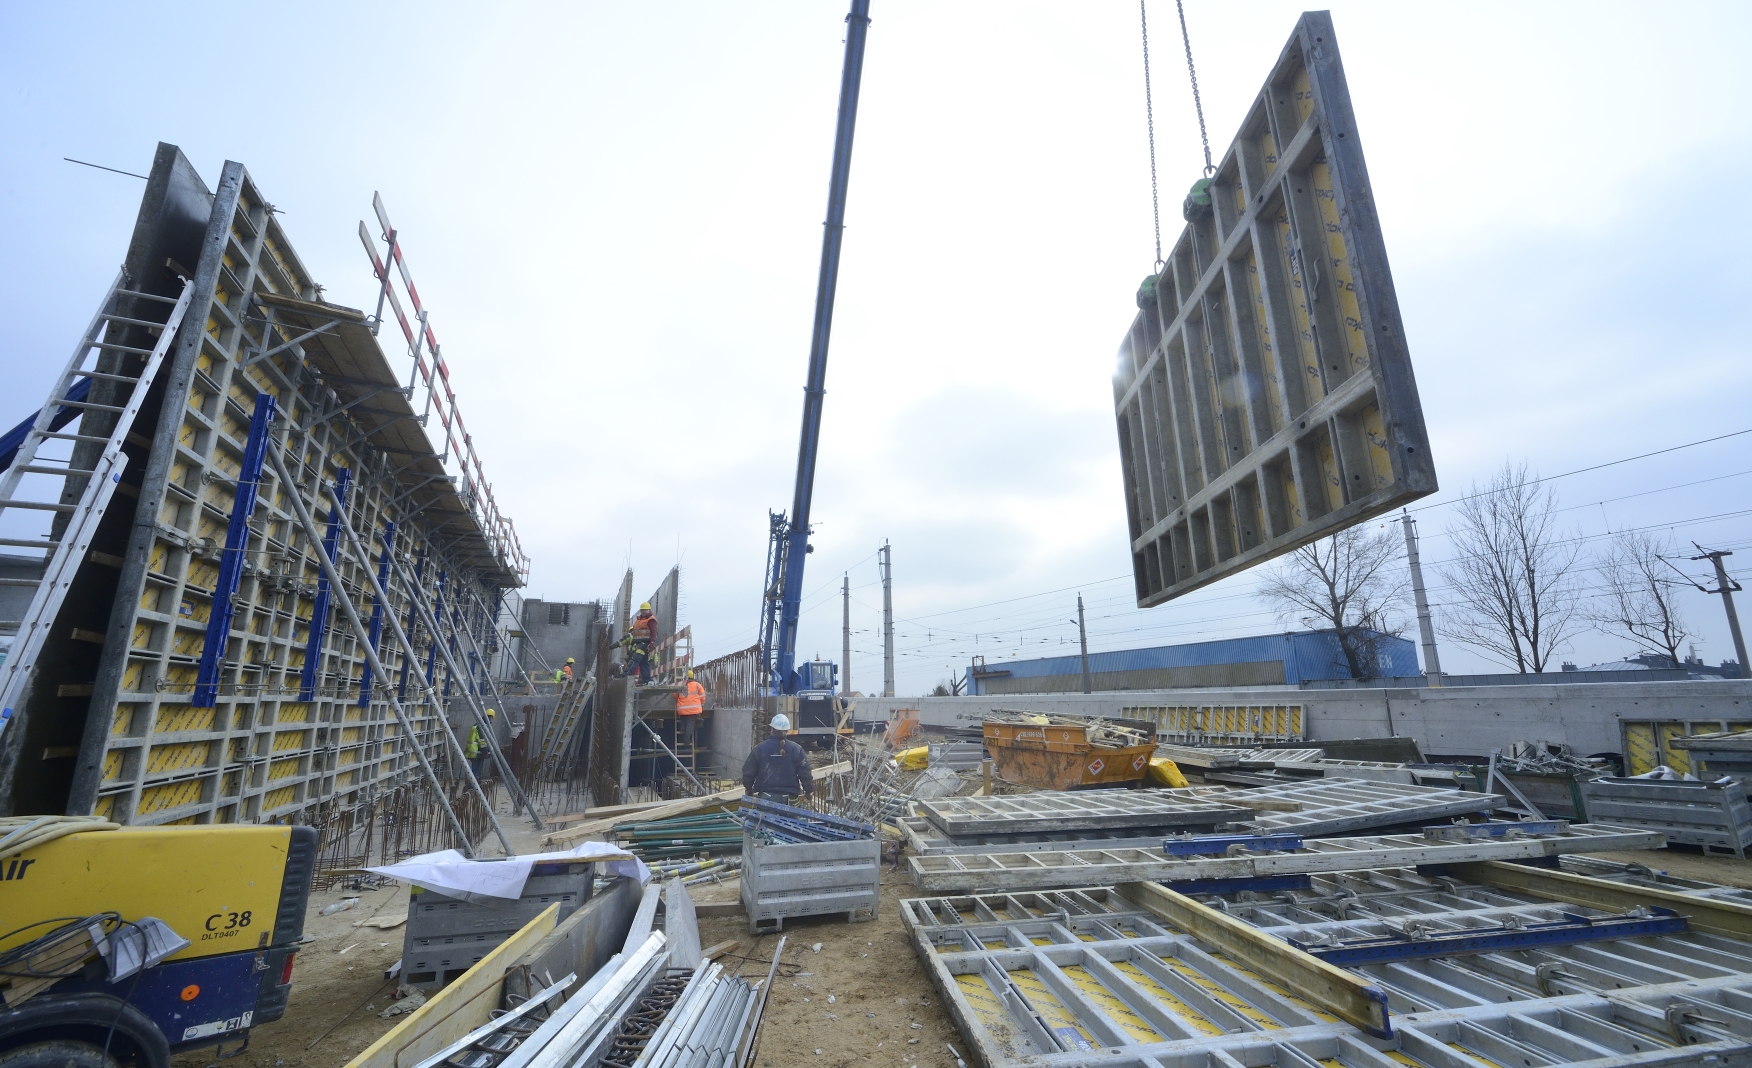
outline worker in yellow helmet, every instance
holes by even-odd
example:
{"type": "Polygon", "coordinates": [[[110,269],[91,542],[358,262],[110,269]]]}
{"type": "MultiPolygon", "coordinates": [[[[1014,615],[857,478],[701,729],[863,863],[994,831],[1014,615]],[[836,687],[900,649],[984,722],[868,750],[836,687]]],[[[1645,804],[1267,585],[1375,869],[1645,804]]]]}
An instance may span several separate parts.
{"type": "Polygon", "coordinates": [[[694,672],[690,670],[686,674],[686,684],[683,692],[677,693],[675,697],[677,742],[693,745],[696,726],[703,712],[704,686],[695,680],[694,672]]]}
{"type": "Polygon", "coordinates": [[[643,602],[631,623],[623,642],[628,650],[623,676],[638,673],[638,685],[649,684],[653,661],[653,652],[657,641],[658,621],[649,602],[643,602]]]}
{"type": "MultiPolygon", "coordinates": [[[[485,737],[478,723],[470,726],[464,749],[464,755],[475,777],[478,781],[483,775],[484,756],[482,750],[485,743],[485,737]]],[[[490,717],[494,715],[494,710],[489,708],[486,713],[490,717]]]]}
{"type": "Polygon", "coordinates": [[[573,678],[574,670],[575,658],[568,657],[565,662],[560,671],[563,676],[565,681],[569,681],[573,678]]]}

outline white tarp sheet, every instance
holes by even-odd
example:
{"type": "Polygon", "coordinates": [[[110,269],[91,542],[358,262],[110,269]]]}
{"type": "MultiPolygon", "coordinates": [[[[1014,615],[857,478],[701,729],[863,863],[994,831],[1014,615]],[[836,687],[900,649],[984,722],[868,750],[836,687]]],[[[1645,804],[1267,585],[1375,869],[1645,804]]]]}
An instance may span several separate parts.
{"type": "Polygon", "coordinates": [[[612,874],[639,878],[642,884],[650,880],[650,872],[643,862],[616,845],[600,842],[582,842],[571,850],[498,859],[470,860],[454,849],[419,855],[390,866],[367,868],[371,872],[471,901],[483,899],[515,900],[521,897],[524,885],[536,863],[602,859],[612,874]]]}

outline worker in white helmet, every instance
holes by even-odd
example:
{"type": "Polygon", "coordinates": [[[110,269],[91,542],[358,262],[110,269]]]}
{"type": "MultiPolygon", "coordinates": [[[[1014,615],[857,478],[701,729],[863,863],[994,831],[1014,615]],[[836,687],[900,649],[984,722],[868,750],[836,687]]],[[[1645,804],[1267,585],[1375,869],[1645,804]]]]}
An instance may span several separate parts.
{"type": "Polygon", "coordinates": [[[815,787],[807,758],[801,746],[785,737],[791,728],[789,717],[782,713],[771,717],[771,735],[753,748],[744,764],[742,778],[745,791],[761,799],[788,804],[799,795],[813,795],[815,787]]]}

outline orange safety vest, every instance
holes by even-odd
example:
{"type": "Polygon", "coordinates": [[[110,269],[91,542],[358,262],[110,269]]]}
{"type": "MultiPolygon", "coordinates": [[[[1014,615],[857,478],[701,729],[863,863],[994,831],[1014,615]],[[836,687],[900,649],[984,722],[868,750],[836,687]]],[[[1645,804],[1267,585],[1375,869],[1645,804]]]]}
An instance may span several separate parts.
{"type": "Polygon", "coordinates": [[[658,621],[654,614],[644,616],[636,616],[632,622],[631,628],[634,633],[635,640],[641,640],[654,643],[657,635],[658,621]]]}
{"type": "Polygon", "coordinates": [[[691,716],[703,714],[703,700],[706,689],[697,681],[691,680],[686,683],[686,693],[676,695],[676,712],[678,716],[691,716]]]}

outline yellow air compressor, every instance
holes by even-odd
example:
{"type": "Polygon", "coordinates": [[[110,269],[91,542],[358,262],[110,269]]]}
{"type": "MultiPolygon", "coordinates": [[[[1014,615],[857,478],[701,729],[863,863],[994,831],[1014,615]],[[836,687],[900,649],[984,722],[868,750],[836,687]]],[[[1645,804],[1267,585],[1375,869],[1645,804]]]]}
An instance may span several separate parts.
{"type": "Polygon", "coordinates": [[[246,1038],[250,1027],[281,1018],[287,1005],[294,957],[300,939],[317,852],[316,829],[281,825],[121,827],[88,817],[8,818],[0,827],[0,1068],[102,1068],[116,1064],[165,1068],[175,1052],[246,1038]]]}

